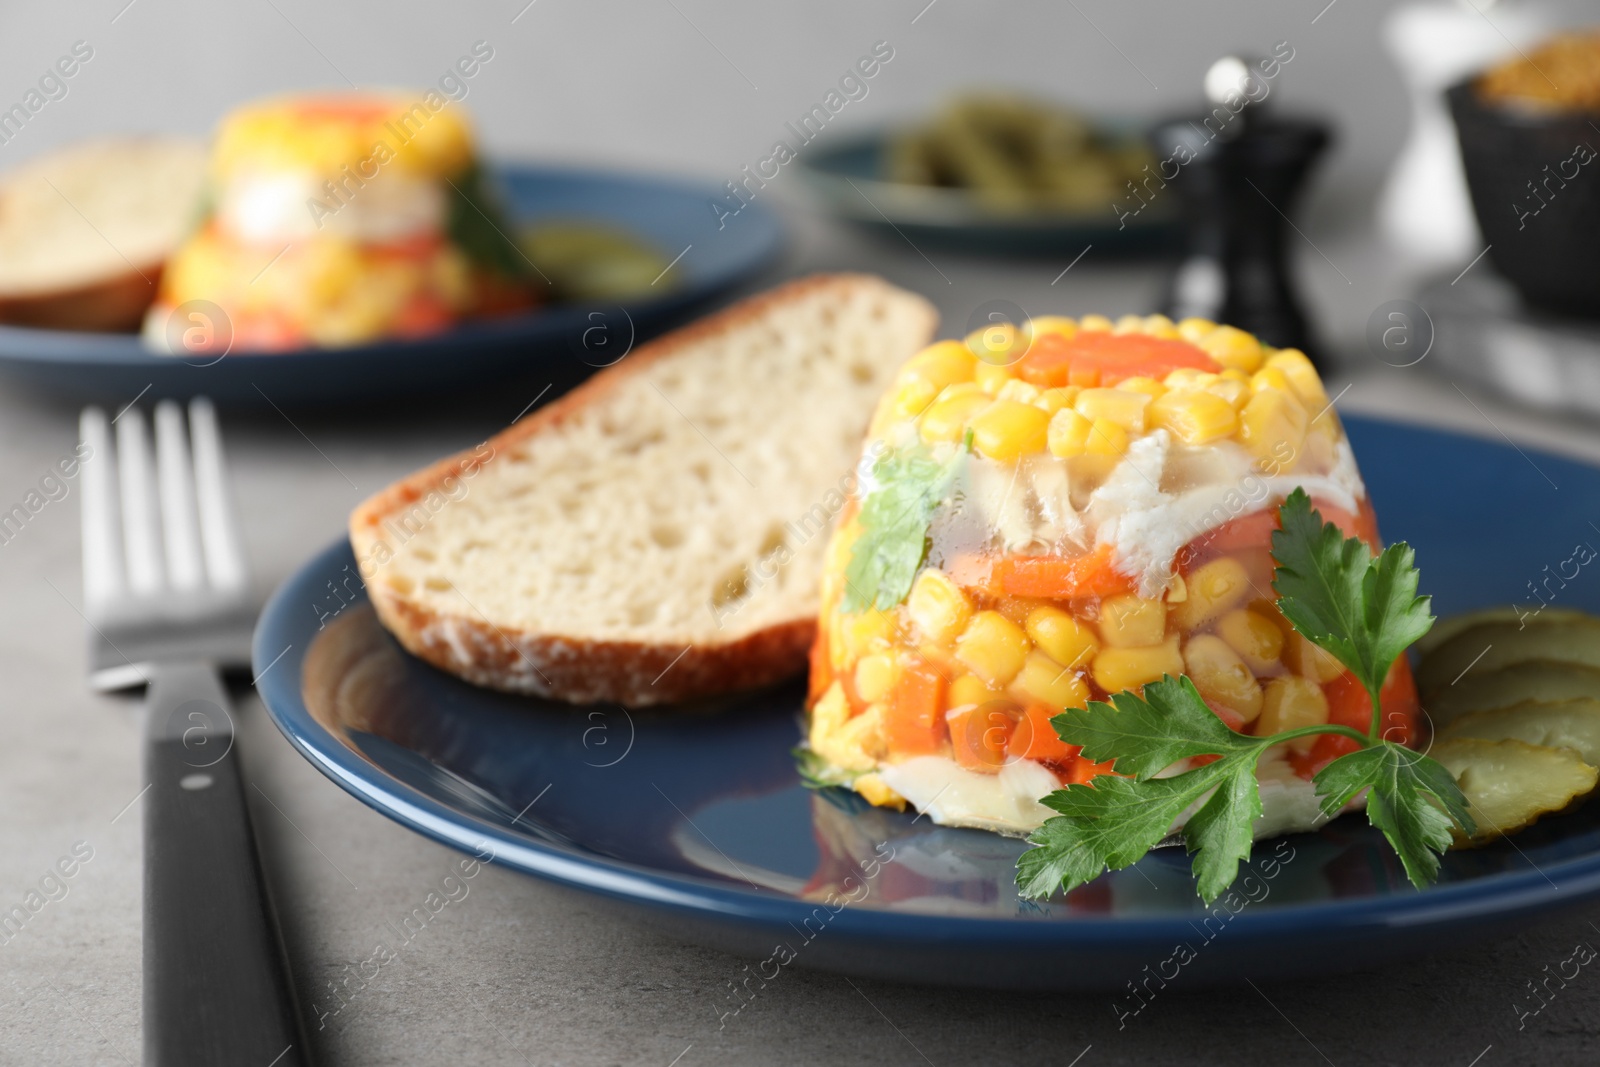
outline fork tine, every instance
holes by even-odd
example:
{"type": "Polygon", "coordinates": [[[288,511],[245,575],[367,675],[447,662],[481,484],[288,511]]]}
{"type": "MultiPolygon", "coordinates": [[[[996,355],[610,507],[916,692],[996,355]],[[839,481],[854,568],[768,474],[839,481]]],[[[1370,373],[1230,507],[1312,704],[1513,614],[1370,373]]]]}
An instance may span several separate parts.
{"type": "Polygon", "coordinates": [[[151,594],[161,590],[164,578],[160,550],[160,534],[149,437],[143,411],[131,406],[119,416],[116,437],[124,545],[126,559],[128,588],[135,594],[151,594]]]}
{"type": "Polygon", "coordinates": [[[182,411],[173,400],[164,400],[157,405],[154,412],[156,455],[166,566],[171,586],[177,590],[194,590],[203,586],[205,574],[195,504],[194,483],[182,411]]]}
{"type": "Polygon", "coordinates": [[[87,452],[81,462],[81,487],[83,496],[81,508],[82,545],[85,605],[90,614],[114,600],[121,592],[124,582],[114,465],[109,424],[103,410],[93,406],[83,409],[80,418],[80,438],[87,452]]]}
{"type": "Polygon", "coordinates": [[[207,570],[213,586],[220,590],[243,590],[248,583],[242,548],[230,504],[225,482],[222,444],[214,407],[206,397],[196,397],[191,401],[189,410],[199,521],[207,570]]]}

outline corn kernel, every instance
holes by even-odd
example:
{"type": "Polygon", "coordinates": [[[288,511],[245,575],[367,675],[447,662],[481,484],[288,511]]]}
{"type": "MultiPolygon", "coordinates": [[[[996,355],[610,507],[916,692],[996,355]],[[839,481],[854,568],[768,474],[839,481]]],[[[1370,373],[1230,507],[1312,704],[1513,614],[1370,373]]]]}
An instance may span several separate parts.
{"type": "Polygon", "coordinates": [[[996,611],[982,611],[973,616],[957,641],[956,658],[982,679],[993,686],[1003,686],[1009,683],[1022,668],[1031,643],[1022,629],[996,611]]]}
{"type": "Polygon", "coordinates": [[[1045,390],[1032,402],[1048,414],[1053,415],[1058,411],[1072,406],[1081,390],[1076,387],[1065,386],[1045,390]]]}
{"type": "Polygon", "coordinates": [[[1053,455],[1063,458],[1069,458],[1081,455],[1085,452],[1092,427],[1092,422],[1071,408],[1063,408],[1051,416],[1047,432],[1047,446],[1053,455]]]}
{"type": "Polygon", "coordinates": [[[1238,413],[1226,399],[1210,391],[1176,389],[1151,402],[1149,414],[1151,423],[1166,430],[1185,445],[1200,445],[1232,436],[1238,430],[1238,413]]]}
{"type": "Polygon", "coordinates": [[[1253,395],[1247,382],[1218,377],[1217,381],[1210,383],[1206,388],[1206,392],[1220,397],[1230,405],[1236,412],[1243,409],[1253,395]]]}
{"type": "Polygon", "coordinates": [[[1037,598],[1010,596],[1002,596],[996,602],[994,608],[1015,624],[1025,627],[1027,618],[1038,608],[1047,602],[1037,598]]]}
{"type": "Polygon", "coordinates": [[[1143,434],[1146,428],[1146,409],[1153,399],[1145,393],[1117,388],[1095,388],[1082,390],[1074,403],[1074,409],[1090,420],[1106,419],[1134,434],[1143,434]]]}
{"type": "Polygon", "coordinates": [[[894,686],[899,674],[897,662],[890,653],[874,653],[862,657],[857,662],[854,674],[854,684],[857,697],[868,703],[875,703],[887,698],[894,686]]]}
{"type": "Polygon", "coordinates": [[[869,773],[857,776],[851,784],[851,788],[874,806],[890,808],[903,812],[908,801],[886,784],[877,773],[869,773]]]}
{"type": "Polygon", "coordinates": [[[949,688],[947,701],[951,709],[984,704],[1002,697],[1006,694],[1001,690],[990,686],[976,675],[964,674],[953,681],[949,688]]]}
{"type": "Polygon", "coordinates": [[[1257,461],[1274,466],[1276,473],[1285,473],[1295,464],[1304,446],[1307,427],[1307,415],[1300,403],[1287,391],[1268,389],[1256,393],[1239,415],[1238,439],[1257,461]]]}
{"type": "Polygon", "coordinates": [[[889,417],[893,419],[915,418],[923,413],[939,394],[939,390],[927,381],[915,378],[907,381],[897,389],[888,407],[889,417]]]}
{"type": "Polygon", "coordinates": [[[1271,356],[1264,365],[1282,372],[1298,398],[1309,411],[1320,411],[1328,402],[1327,394],[1319,375],[1307,356],[1298,349],[1283,349],[1271,356]]]}
{"type": "Polygon", "coordinates": [[[1163,639],[1166,623],[1166,608],[1160,599],[1144,599],[1132,594],[1125,594],[1102,599],[1100,606],[1099,631],[1104,644],[1109,647],[1138,647],[1156,645],[1163,639]]]}
{"type": "Polygon", "coordinates": [[[972,615],[972,604],[964,592],[940,570],[930,567],[924,569],[915,579],[907,601],[908,614],[920,632],[931,640],[942,642],[951,640],[964,629],[972,615]]]}
{"type": "Polygon", "coordinates": [[[1178,334],[1175,323],[1166,315],[1157,313],[1143,317],[1142,332],[1152,336],[1168,339],[1178,339],[1180,335],[1178,334]]]}
{"type": "Polygon", "coordinates": [[[1168,389],[1192,389],[1201,387],[1216,379],[1216,375],[1198,368],[1180,367],[1168,373],[1163,380],[1164,386],[1168,389]]]}
{"type": "Polygon", "coordinates": [[[923,440],[929,443],[958,441],[963,437],[969,421],[992,402],[987,395],[980,393],[959,395],[948,399],[935,402],[923,415],[920,421],[920,434],[923,440]]]}
{"type": "Polygon", "coordinates": [[[830,748],[826,751],[818,750],[826,758],[840,766],[852,769],[871,768],[887,753],[887,742],[883,729],[883,704],[874,704],[850,718],[832,735],[830,748]]]}
{"type": "Polygon", "coordinates": [[[1047,705],[1054,709],[1085,706],[1089,695],[1088,687],[1079,675],[1036,649],[1029,653],[1013,685],[1030,698],[1047,705]]]}
{"type": "Polygon", "coordinates": [[[1190,638],[1183,650],[1186,672],[1201,694],[1208,702],[1225,706],[1240,715],[1246,723],[1253,721],[1261,712],[1263,700],[1262,690],[1254,674],[1235,651],[1220,637],[1206,634],[1190,638]]]}
{"type": "Polygon", "coordinates": [[[841,616],[839,626],[843,650],[849,661],[854,661],[867,654],[887,649],[895,640],[897,631],[893,616],[884,611],[873,609],[854,614],[841,616]]]}
{"type": "Polygon", "coordinates": [[[1146,376],[1136,376],[1121,380],[1117,384],[1116,389],[1146,394],[1153,398],[1161,396],[1166,390],[1166,386],[1161,382],[1146,376]]]}
{"type": "Polygon", "coordinates": [[[1008,364],[992,363],[985,361],[979,361],[974,370],[974,380],[985,393],[991,396],[997,395],[1000,389],[1015,378],[1012,366],[1008,364]]]}
{"type": "Polygon", "coordinates": [[[1293,387],[1288,378],[1281,368],[1275,367],[1264,367],[1251,375],[1251,384],[1253,392],[1258,392],[1274,390],[1288,394],[1294,395],[1293,387]]]}
{"type": "Polygon", "coordinates": [[[1085,450],[1087,454],[1114,457],[1123,455],[1128,449],[1128,436],[1123,427],[1107,419],[1101,418],[1092,421],[1085,445],[1085,450]]]}
{"type": "Polygon", "coordinates": [[[1053,660],[1070,668],[1079,668],[1090,662],[1100,646],[1093,628],[1055,607],[1043,606],[1034,610],[1026,619],[1026,632],[1039,648],[1053,660]]]}
{"type": "Polygon", "coordinates": [[[964,340],[965,345],[980,362],[995,365],[1010,364],[1022,355],[1031,343],[1031,334],[1017,329],[1013,324],[1004,321],[991,323],[969,333],[964,340]]]}
{"type": "Polygon", "coordinates": [[[1331,681],[1345,672],[1346,668],[1337,658],[1296,631],[1290,636],[1283,651],[1283,662],[1296,673],[1319,684],[1331,681]]]}
{"type": "Polygon", "coordinates": [[[1177,323],[1177,328],[1180,338],[1193,344],[1197,344],[1200,340],[1214,331],[1217,327],[1212,321],[1195,317],[1188,317],[1177,323]]]}
{"type": "Polygon", "coordinates": [[[1261,346],[1258,340],[1250,334],[1234,327],[1224,325],[1217,328],[1194,343],[1225,368],[1236,368],[1252,374],[1260,367],[1263,357],[1261,346]]]}
{"type": "Polygon", "coordinates": [[[877,739],[871,736],[871,729],[881,724],[865,712],[854,719],[869,718],[866,727],[867,736],[863,737],[863,726],[847,733],[847,729],[853,721],[849,701],[839,682],[835,682],[812,707],[809,740],[811,748],[829,762],[846,770],[868,771],[876,767],[876,759],[867,751],[865,742],[876,746],[877,739]]]}
{"type": "Polygon", "coordinates": [[[981,454],[1000,461],[1009,461],[1044,450],[1047,445],[1050,416],[1032,405],[1012,400],[998,399],[974,416],[968,424],[973,434],[973,445],[981,454]]]}
{"type": "MultiPolygon", "coordinates": [[[[1265,736],[1279,732],[1328,723],[1329,707],[1321,687],[1308,679],[1294,676],[1283,676],[1270,680],[1265,690],[1261,712],[1255,723],[1255,734],[1265,736]]],[[[1315,734],[1286,742],[1290,748],[1301,753],[1308,752],[1316,740],[1315,734]]]]}
{"type": "Polygon", "coordinates": [[[1169,580],[1166,590],[1166,600],[1168,604],[1178,604],[1187,600],[1187,583],[1182,575],[1174,573],[1169,580]]]}
{"type": "Polygon", "coordinates": [[[1175,633],[1159,645],[1136,648],[1104,648],[1096,655],[1093,665],[1093,679],[1105,692],[1114,693],[1135,688],[1159,679],[1164,675],[1178,676],[1183,673],[1184,664],[1179,648],[1179,637],[1175,633]]]}
{"type": "Polygon", "coordinates": [[[1031,405],[1035,405],[1044,392],[1037,385],[1014,378],[1005,382],[998,391],[996,395],[997,399],[1017,402],[1031,405]]]}
{"type": "Polygon", "coordinates": [[[1028,320],[1026,329],[1034,337],[1046,334],[1054,334],[1070,339],[1078,332],[1078,323],[1070,317],[1049,315],[1035,317],[1028,320]]]}
{"type": "Polygon", "coordinates": [[[1217,623],[1216,632],[1241,658],[1257,674],[1274,669],[1282,654],[1284,642],[1283,633],[1273,621],[1251,610],[1240,608],[1225,613],[1217,623]]]}
{"type": "Polygon", "coordinates": [[[1094,314],[1084,316],[1079,319],[1079,330],[1087,332],[1108,332],[1112,330],[1113,324],[1106,316],[1094,314]]]}
{"type": "Polygon", "coordinates": [[[1236,605],[1248,595],[1251,589],[1247,573],[1241,563],[1229,557],[1222,557],[1204,564],[1186,577],[1187,599],[1172,607],[1172,614],[1179,627],[1186,631],[1194,631],[1236,605]]]}
{"type": "Polygon", "coordinates": [[[1235,381],[1249,385],[1251,378],[1250,374],[1236,368],[1226,368],[1217,375],[1220,380],[1235,381]]]}
{"type": "Polygon", "coordinates": [[[1130,314],[1125,314],[1116,320],[1112,330],[1114,334],[1124,335],[1144,332],[1144,321],[1141,316],[1130,314]]]}
{"type": "Polygon", "coordinates": [[[927,348],[911,359],[900,371],[901,380],[919,379],[939,389],[951,384],[972,380],[977,360],[962,342],[955,341],[942,341],[927,348]]]}
{"type": "Polygon", "coordinates": [[[974,396],[979,397],[987,401],[989,397],[976,382],[969,381],[950,385],[945,387],[937,393],[936,400],[940,402],[965,396],[974,396]]]}

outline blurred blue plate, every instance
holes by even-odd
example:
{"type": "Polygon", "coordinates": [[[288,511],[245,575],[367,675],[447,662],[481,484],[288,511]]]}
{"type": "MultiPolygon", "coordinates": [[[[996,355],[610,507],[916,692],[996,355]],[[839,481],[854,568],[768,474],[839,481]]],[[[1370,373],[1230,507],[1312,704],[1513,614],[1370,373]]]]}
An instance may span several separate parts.
{"type": "Polygon", "coordinates": [[[202,393],[221,401],[300,403],[432,393],[459,384],[580,363],[596,367],[613,363],[628,346],[662,330],[719,295],[744,283],[774,261],[783,243],[780,223],[770,211],[755,207],[719,224],[709,205],[720,191],[677,181],[600,171],[512,165],[495,172],[509,212],[519,224],[572,221],[616,227],[655,247],[667,260],[680,254],[659,296],[624,301],[556,304],[515,316],[467,324],[428,338],[349,347],[270,353],[231,353],[217,362],[213,356],[176,357],[150,352],[137,336],[0,326],[0,373],[52,389],[128,401],[148,387],[155,396],[182,397],[202,393]]]}
{"type": "MultiPolygon", "coordinates": [[[[1440,883],[1421,893],[1410,887],[1390,849],[1360,815],[1339,818],[1319,831],[1260,843],[1230,897],[1207,909],[1197,900],[1183,850],[1166,849],[1043,906],[1018,900],[1011,879],[1022,842],[979,831],[936,827],[925,818],[867,807],[851,794],[802,788],[788,749],[799,740],[802,684],[659,713],[559,705],[476,689],[411,658],[379,627],[365,599],[331,592],[359,587],[350,551],[342,541],[323,552],[277,591],[260,620],[253,651],[264,703],[290,741],[328,776],[378,810],[430,837],[521,871],[608,897],[675,934],[761,959],[905,981],[1014,988],[1122,990],[1149,969],[1196,984],[1324,974],[1482,941],[1536,915],[1600,896],[1600,803],[1550,818],[1496,846],[1445,855],[1440,883]]],[[[1353,418],[1347,424],[1387,536],[1410,541],[1440,615],[1524,598],[1528,577],[1594,535],[1588,521],[1600,492],[1600,470],[1560,458],[1434,430],[1353,418]]],[[[1564,604],[1600,609],[1600,582],[1591,578],[1562,591],[1564,604]]]]}
{"type": "Polygon", "coordinates": [[[833,214],[890,238],[974,253],[1005,255],[1077,254],[1090,244],[1105,252],[1138,253],[1171,249],[1180,233],[1176,196],[1159,197],[1122,225],[1111,202],[1094,212],[1076,213],[1033,211],[1013,213],[996,212],[962,189],[908,184],[885,179],[884,159],[892,133],[883,131],[799,156],[800,173],[833,214]]]}

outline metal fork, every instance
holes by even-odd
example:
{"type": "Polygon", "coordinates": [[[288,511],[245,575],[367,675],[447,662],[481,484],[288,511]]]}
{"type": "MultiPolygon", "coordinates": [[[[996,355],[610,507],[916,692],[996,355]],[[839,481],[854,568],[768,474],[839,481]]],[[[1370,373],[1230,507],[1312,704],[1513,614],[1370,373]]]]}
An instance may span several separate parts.
{"type": "Polygon", "coordinates": [[[254,1064],[290,1067],[309,1062],[246,807],[222,669],[247,667],[254,613],[246,565],[227,495],[220,435],[213,405],[201,397],[190,402],[187,422],[177,402],[163,401],[154,408],[154,450],[143,411],[131,406],[112,420],[93,406],[82,411],[82,531],[85,613],[90,625],[90,685],[99,691],[147,686],[144,774],[143,1032],[146,1065],[254,1064]]]}

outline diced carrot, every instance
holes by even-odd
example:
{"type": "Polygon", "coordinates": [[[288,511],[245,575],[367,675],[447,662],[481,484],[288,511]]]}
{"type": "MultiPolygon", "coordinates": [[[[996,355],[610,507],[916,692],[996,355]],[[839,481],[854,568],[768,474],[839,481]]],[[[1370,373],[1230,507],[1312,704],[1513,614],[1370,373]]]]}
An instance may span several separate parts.
{"type": "Polygon", "coordinates": [[[1111,596],[1130,591],[1134,584],[1132,579],[1114,568],[1111,545],[1104,545],[1087,554],[1073,557],[1037,556],[1010,556],[998,561],[994,568],[994,581],[1005,595],[1062,599],[1111,596]]]}
{"type": "Polygon", "coordinates": [[[1041,387],[1076,385],[1087,387],[1112,386],[1129,377],[1151,377],[1159,380],[1178,368],[1191,368],[1217,373],[1223,368],[1204,351],[1187,342],[1131,333],[1116,335],[1101,331],[1089,331],[1066,338],[1054,333],[1036,337],[1016,368],[1017,377],[1041,387]]]}
{"type": "Polygon", "coordinates": [[[944,676],[919,659],[905,664],[887,706],[883,726],[886,742],[893,752],[904,755],[938,754],[942,751],[948,730],[943,713],[947,684],[944,676]]]}
{"type": "Polygon", "coordinates": [[[1008,743],[1018,722],[1010,707],[999,700],[972,706],[949,713],[948,721],[953,754],[957,762],[967,769],[987,773],[997,773],[1006,762],[1008,743]]]}
{"type": "Polygon", "coordinates": [[[1011,736],[1007,751],[1013,757],[1030,759],[1039,761],[1050,760],[1068,761],[1076,757],[1079,751],[1078,747],[1070,745],[1060,739],[1050,721],[1057,710],[1043,704],[1029,704],[1011,736]]]}
{"type": "MultiPolygon", "coordinates": [[[[817,635],[810,651],[809,692],[809,702],[813,703],[821,697],[834,680],[828,652],[828,622],[824,621],[818,628],[817,635]]],[[[829,617],[825,613],[824,620],[829,617]]]]}
{"type": "Polygon", "coordinates": [[[1069,774],[1071,784],[1086,784],[1099,775],[1115,773],[1113,760],[1098,764],[1079,755],[1072,762],[1069,774]]]}

